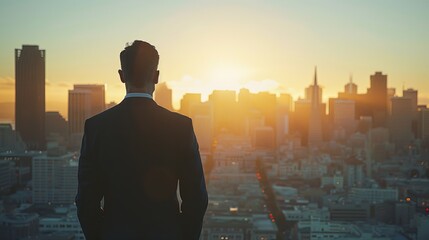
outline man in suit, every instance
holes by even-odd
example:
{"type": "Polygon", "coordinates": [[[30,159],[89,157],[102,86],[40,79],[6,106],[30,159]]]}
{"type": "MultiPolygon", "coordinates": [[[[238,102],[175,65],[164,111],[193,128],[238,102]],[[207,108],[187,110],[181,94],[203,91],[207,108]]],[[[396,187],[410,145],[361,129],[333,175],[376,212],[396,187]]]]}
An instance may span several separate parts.
{"type": "Polygon", "coordinates": [[[158,67],[159,56],[157,50],[149,43],[137,40],[120,52],[121,68],[119,72],[121,82],[125,83],[127,93],[124,100],[114,107],[86,120],[79,162],[77,205],[78,217],[87,240],[100,239],[115,239],[132,240],[137,239],[176,240],[199,240],[202,223],[208,200],[203,171],[196,138],[194,133],[191,119],[182,115],[171,112],[157,105],[152,98],[159,74],[158,67]],[[182,201],[180,207],[177,197],[177,188],[178,184],[182,201]],[[99,206],[104,197],[104,208],[99,206]]]}

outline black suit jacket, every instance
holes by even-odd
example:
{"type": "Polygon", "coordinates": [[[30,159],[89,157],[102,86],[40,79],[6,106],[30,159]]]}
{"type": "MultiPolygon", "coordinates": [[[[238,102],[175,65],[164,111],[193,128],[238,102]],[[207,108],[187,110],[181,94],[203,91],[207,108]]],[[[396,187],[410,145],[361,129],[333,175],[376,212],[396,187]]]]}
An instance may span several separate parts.
{"type": "Polygon", "coordinates": [[[179,239],[186,240],[199,239],[202,223],[208,200],[203,171],[197,143],[190,118],[169,111],[157,105],[152,99],[137,97],[125,98],[120,104],[86,121],[79,162],[77,205],[78,215],[82,228],[87,240],[100,239],[163,239],[168,240],[179,239]],[[180,213],[176,189],[179,182],[182,201],[180,213]],[[104,196],[104,208],[100,209],[100,202],[104,196]]]}

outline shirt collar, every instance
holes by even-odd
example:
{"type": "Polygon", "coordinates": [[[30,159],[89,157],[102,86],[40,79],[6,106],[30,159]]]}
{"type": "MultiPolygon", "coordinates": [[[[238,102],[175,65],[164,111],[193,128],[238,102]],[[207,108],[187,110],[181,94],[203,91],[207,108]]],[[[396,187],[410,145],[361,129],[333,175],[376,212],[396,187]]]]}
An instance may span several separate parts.
{"type": "Polygon", "coordinates": [[[147,93],[127,93],[125,96],[125,98],[136,97],[142,97],[146,98],[153,99],[152,95],[151,95],[147,93]]]}

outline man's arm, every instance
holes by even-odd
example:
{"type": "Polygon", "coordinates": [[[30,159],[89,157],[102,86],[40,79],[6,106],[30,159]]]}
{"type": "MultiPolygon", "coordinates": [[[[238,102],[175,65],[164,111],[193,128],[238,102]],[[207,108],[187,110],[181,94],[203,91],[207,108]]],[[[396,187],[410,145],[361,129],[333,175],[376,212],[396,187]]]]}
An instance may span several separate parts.
{"type": "Polygon", "coordinates": [[[92,137],[89,133],[88,126],[88,122],[86,120],[84,134],[82,141],[81,152],[79,160],[78,177],[78,192],[76,198],[76,203],[78,216],[82,229],[87,240],[100,239],[101,237],[101,230],[102,210],[100,207],[100,202],[102,198],[102,190],[100,173],[101,167],[97,163],[94,151],[95,151],[92,137]]]}
{"type": "Polygon", "coordinates": [[[181,210],[182,210],[181,216],[182,214],[181,228],[183,232],[183,239],[198,240],[201,232],[203,219],[208,203],[208,198],[203,170],[199,152],[197,140],[193,130],[192,123],[190,123],[189,138],[186,143],[186,147],[184,156],[179,177],[180,193],[182,200],[181,210]]]}

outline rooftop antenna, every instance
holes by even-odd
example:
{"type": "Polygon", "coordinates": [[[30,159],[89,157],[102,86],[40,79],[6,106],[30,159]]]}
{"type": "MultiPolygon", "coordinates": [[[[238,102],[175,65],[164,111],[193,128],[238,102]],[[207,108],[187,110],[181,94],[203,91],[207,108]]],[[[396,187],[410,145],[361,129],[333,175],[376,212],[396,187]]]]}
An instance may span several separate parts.
{"type": "Polygon", "coordinates": [[[350,73],[349,82],[349,90],[348,88],[350,94],[351,92],[352,94],[352,88],[353,78],[352,73],[350,73]]]}
{"type": "Polygon", "coordinates": [[[317,86],[317,66],[315,66],[315,70],[314,81],[314,85],[317,86]]]}

